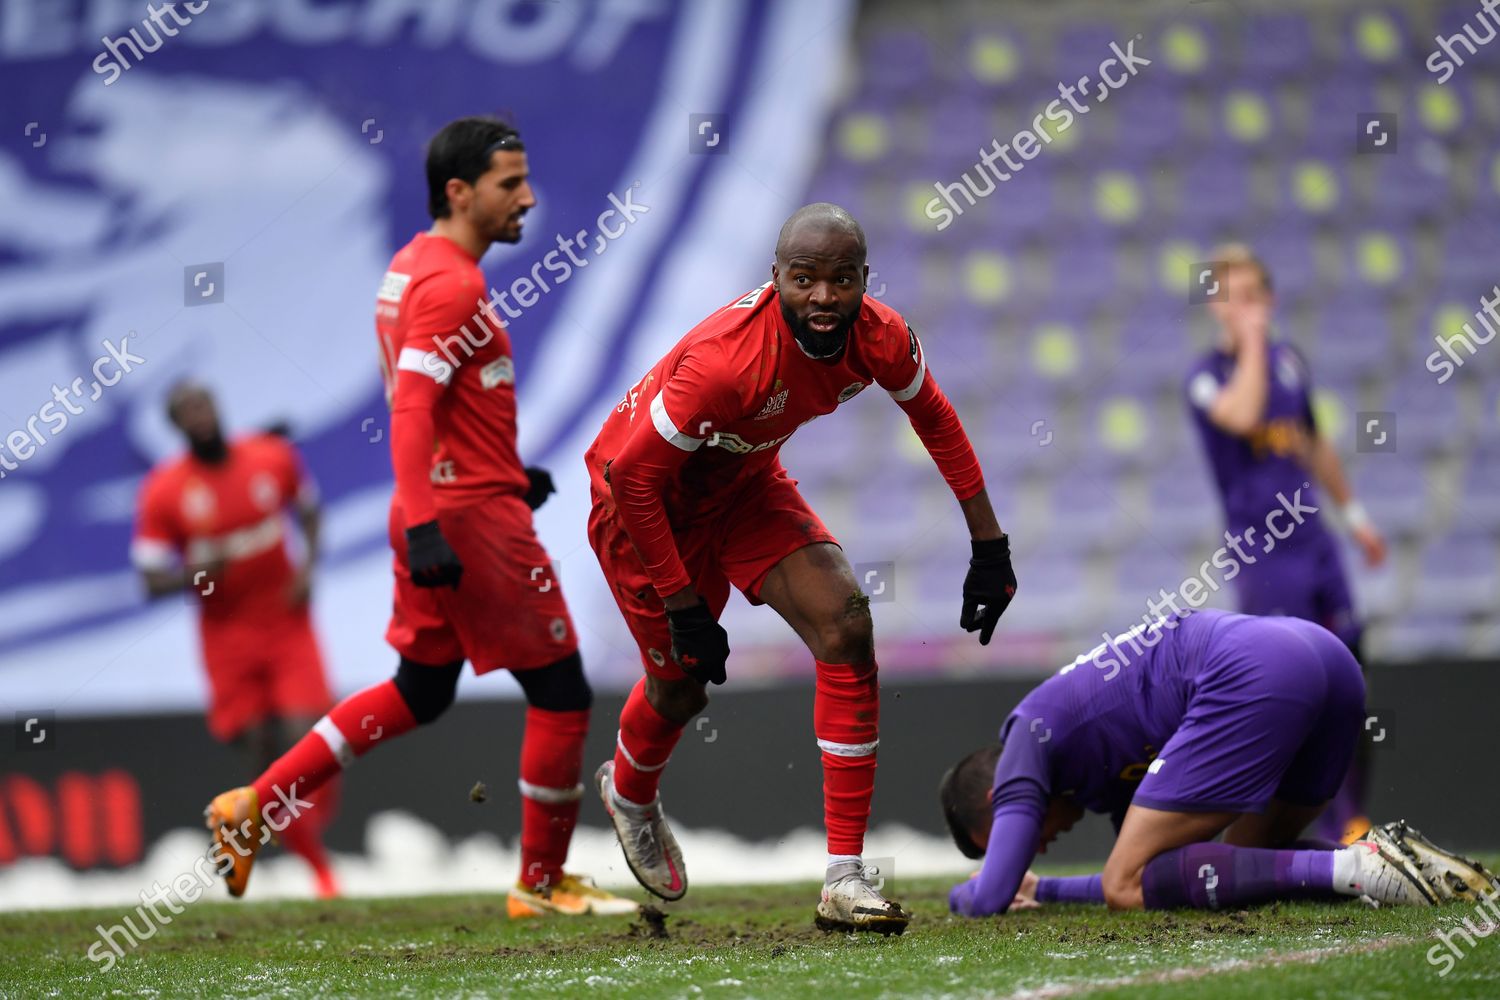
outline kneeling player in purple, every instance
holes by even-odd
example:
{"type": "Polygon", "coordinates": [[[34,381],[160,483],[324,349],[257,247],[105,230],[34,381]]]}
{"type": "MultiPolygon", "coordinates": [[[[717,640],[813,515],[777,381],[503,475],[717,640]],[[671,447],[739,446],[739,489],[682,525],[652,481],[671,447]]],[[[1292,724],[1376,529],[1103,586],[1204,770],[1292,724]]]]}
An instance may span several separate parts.
{"type": "Polygon", "coordinates": [[[1232,908],[1270,901],[1363,896],[1379,904],[1429,905],[1451,899],[1477,900],[1500,884],[1480,866],[1436,847],[1403,823],[1386,824],[1346,849],[1334,842],[1296,839],[1336,792],[1354,752],[1364,715],[1364,684],[1358,663],[1338,637],[1312,622],[1202,610],[1138,627],[1084,654],[1028,694],[1000,727],[1000,744],[974,751],[943,776],[940,792],[945,818],[959,848],[969,858],[984,858],[982,871],[950,892],[950,909],[966,916],[986,916],[1049,902],[1106,902],[1111,909],[1232,908]],[[1111,815],[1119,835],[1101,875],[1040,879],[1028,870],[1035,855],[1087,811],[1111,815]]]}

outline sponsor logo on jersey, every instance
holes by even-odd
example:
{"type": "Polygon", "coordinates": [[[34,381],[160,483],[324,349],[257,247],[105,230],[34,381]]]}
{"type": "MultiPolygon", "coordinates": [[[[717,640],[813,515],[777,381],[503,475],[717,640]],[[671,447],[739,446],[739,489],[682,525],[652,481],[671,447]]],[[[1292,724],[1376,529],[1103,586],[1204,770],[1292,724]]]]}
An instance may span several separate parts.
{"type": "Polygon", "coordinates": [[[267,471],[256,472],[250,483],[250,495],[253,503],[262,511],[270,511],[279,508],[280,493],[275,477],[267,471]]]}
{"type": "Polygon", "coordinates": [[[1276,367],[1278,380],[1284,388],[1291,390],[1297,388],[1302,380],[1301,368],[1295,356],[1288,351],[1279,356],[1276,367]]]}
{"type": "Polygon", "coordinates": [[[492,389],[500,385],[509,385],[514,383],[514,367],[512,359],[508,356],[503,356],[484,366],[480,372],[481,384],[484,389],[492,389]]]}
{"type": "Polygon", "coordinates": [[[785,410],[790,389],[784,388],[769,397],[760,411],[753,419],[758,420],[765,420],[782,414],[785,410]]]}
{"type": "Polygon", "coordinates": [[[549,627],[550,634],[553,640],[557,642],[561,642],[566,639],[568,630],[566,622],[562,617],[558,617],[551,620],[549,627]]]}
{"type": "Polygon", "coordinates": [[[647,650],[649,657],[656,666],[660,667],[665,664],[665,658],[661,651],[653,647],[647,650]]]}
{"type": "Polygon", "coordinates": [[[384,275],[377,294],[377,300],[381,302],[399,303],[407,287],[412,279],[412,275],[391,271],[387,271],[384,275]]]}
{"type": "Polygon", "coordinates": [[[862,382],[855,382],[843,389],[837,396],[837,402],[841,404],[851,399],[866,387],[866,383],[862,382]]]}
{"type": "Polygon", "coordinates": [[[430,481],[435,484],[452,484],[457,482],[456,472],[453,460],[444,460],[433,464],[430,473],[430,481]]]}
{"type": "Polygon", "coordinates": [[[212,491],[202,482],[192,481],[184,489],[181,500],[181,509],[184,520],[190,523],[205,521],[212,517],[216,508],[216,499],[212,491]]]}
{"type": "Polygon", "coordinates": [[[766,282],[743,297],[727,308],[748,309],[754,308],[760,297],[770,286],[771,282],[766,282]]]}

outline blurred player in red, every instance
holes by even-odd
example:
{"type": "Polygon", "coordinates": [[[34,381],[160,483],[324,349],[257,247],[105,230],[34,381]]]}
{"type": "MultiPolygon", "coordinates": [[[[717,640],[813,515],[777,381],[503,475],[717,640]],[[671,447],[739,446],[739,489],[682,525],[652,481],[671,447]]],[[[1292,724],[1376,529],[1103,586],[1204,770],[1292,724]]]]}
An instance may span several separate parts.
{"type": "MultiPolygon", "coordinates": [[[[188,441],[189,452],[155,467],[143,485],[132,557],[152,597],[191,589],[199,606],[202,649],[210,686],[209,729],[217,739],[243,747],[255,773],[272,763],[332,702],[320,649],[312,627],[309,601],[312,569],[317,561],[320,514],[316,489],[292,444],[272,433],[251,434],[226,442],[212,395],[199,384],[183,382],[171,390],[167,415],[188,441]],[[288,554],[286,530],[286,510],[294,510],[305,540],[305,557],[298,565],[288,554]]],[[[279,831],[284,845],[312,865],[320,897],[336,896],[339,890],[320,838],[336,807],[336,782],[308,799],[314,807],[279,831]]]]}
{"type": "MultiPolygon", "coordinates": [[[[524,468],[517,454],[515,380],[508,333],[489,304],[479,260],[493,242],[518,242],[524,214],[534,205],[523,144],[513,128],[493,118],[465,118],[449,123],[430,141],[426,165],[432,226],[396,253],[377,293],[376,318],[380,359],[391,409],[391,449],[396,485],[389,522],[395,574],[394,610],[385,636],[401,658],[394,678],[357,693],[333,708],[303,739],[249,787],[223,793],[210,807],[210,826],[219,842],[246,823],[269,822],[277,788],[315,789],[377,743],[435,719],[451,705],[465,658],[479,674],[508,668],[529,701],[520,765],[522,805],[521,874],[507,901],[511,917],[635,912],[637,906],[563,870],[584,787],[579,780],[592,695],[582,669],[574,628],[547,555],[533,529],[531,513],[553,489],[546,471],[524,468]]],[[[227,878],[232,894],[242,894],[255,854],[240,854],[227,878]]]]}
{"type": "Polygon", "coordinates": [[[975,454],[952,407],[929,371],[918,336],[897,312],[864,296],[868,274],[864,232],[847,211],[827,203],[803,207],[780,230],[770,282],[722,308],[694,328],[626,394],[585,456],[593,487],[589,539],[641,651],[645,674],[622,711],[616,757],[600,766],[596,781],[632,871],[644,887],[666,900],[680,899],[688,887],[681,853],[663,817],[657,784],[685,725],[707,705],[706,684],[726,681],[727,635],[718,622],[732,583],[752,602],[773,607],[806,643],[815,660],[814,731],[822,758],[829,859],[816,922],[826,928],[902,932],[910,914],[881,896],[861,860],[874,783],[879,714],[877,671],[869,606],[840,547],[779,463],[779,447],[801,424],[832,411],[875,382],[902,407],[956,496],[973,540],[960,624],[986,644],[1016,588],[1007,539],[996,521],[975,454]]]}

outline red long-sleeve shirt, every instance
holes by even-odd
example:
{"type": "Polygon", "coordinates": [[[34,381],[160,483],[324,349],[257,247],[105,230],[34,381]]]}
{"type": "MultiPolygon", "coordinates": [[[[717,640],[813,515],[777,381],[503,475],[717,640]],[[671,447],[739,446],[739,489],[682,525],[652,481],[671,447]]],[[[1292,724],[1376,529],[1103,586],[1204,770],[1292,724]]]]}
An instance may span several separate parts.
{"type": "Polygon", "coordinates": [[[376,324],[391,419],[391,453],[396,483],[395,498],[404,528],[436,518],[438,509],[462,506],[496,493],[524,494],[529,483],[517,451],[514,371],[508,334],[497,315],[481,308],[487,300],[486,282],[476,260],[451,240],[422,232],[395,255],[377,296],[376,324]]]}
{"type": "Polygon", "coordinates": [[[811,358],[799,347],[782,317],[778,296],[767,284],[719,310],[693,329],[631,389],[607,420],[586,456],[594,490],[611,501],[660,594],[667,596],[691,584],[672,535],[713,519],[749,483],[780,470],[779,448],[801,424],[832,411],[873,382],[886,389],[902,408],[959,500],[975,496],[984,486],[978,461],[954,410],[928,370],[919,339],[897,311],[866,297],[844,352],[834,363],[811,358]]]}

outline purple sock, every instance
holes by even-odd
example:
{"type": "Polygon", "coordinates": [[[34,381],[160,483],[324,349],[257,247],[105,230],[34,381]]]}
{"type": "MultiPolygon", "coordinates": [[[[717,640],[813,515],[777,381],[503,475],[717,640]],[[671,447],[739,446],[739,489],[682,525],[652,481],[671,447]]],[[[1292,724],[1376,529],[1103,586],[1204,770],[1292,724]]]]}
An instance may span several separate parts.
{"type": "Polygon", "coordinates": [[[1058,877],[1039,877],[1036,891],[1036,898],[1039,903],[1088,903],[1103,904],[1102,874],[1084,876],[1058,877]]]}
{"type": "Polygon", "coordinates": [[[1226,909],[1272,901],[1336,897],[1333,887],[1333,854],[1327,850],[1275,850],[1237,847],[1216,843],[1198,843],[1165,852],[1150,860],[1143,871],[1142,886],[1146,909],[1194,908],[1199,909],[1226,909]]]}

